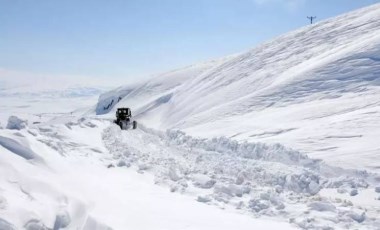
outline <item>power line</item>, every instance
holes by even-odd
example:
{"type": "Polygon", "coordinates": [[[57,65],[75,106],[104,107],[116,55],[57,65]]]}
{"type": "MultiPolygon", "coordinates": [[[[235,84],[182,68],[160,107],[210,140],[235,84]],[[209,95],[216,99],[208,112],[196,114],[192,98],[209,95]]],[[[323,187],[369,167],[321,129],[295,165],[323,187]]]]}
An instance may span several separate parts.
{"type": "Polygon", "coordinates": [[[315,16],[308,16],[307,18],[309,19],[311,24],[313,24],[314,20],[314,19],[318,18],[315,16]]]}

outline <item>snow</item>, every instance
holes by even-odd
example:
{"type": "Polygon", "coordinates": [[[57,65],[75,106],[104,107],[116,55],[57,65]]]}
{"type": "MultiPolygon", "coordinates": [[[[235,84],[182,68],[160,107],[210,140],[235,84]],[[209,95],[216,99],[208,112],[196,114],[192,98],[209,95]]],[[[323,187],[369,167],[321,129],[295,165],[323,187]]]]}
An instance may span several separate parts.
{"type": "Polygon", "coordinates": [[[30,151],[42,153],[47,167],[42,167],[21,157],[18,150],[1,148],[2,157],[0,163],[0,196],[3,204],[0,210],[1,223],[5,226],[9,223],[17,229],[33,229],[38,226],[57,229],[66,225],[70,229],[140,229],[162,229],[229,229],[237,227],[241,229],[250,229],[255,227],[275,229],[279,228],[288,229],[293,228],[287,224],[272,221],[258,220],[246,215],[242,215],[232,210],[223,210],[196,202],[193,198],[170,192],[167,188],[155,185],[152,174],[141,173],[137,166],[132,168],[120,167],[106,168],[109,164],[116,160],[112,155],[106,154],[106,149],[102,148],[102,130],[108,127],[111,123],[102,121],[92,120],[92,126],[88,126],[87,120],[81,120],[76,123],[71,123],[70,128],[64,124],[52,126],[48,129],[39,127],[29,128],[19,131],[7,131],[8,137],[20,133],[17,137],[30,144],[30,151]],[[54,143],[61,143],[61,148],[53,149],[54,143]],[[46,145],[45,139],[50,139],[51,146],[46,145]],[[50,135],[57,132],[59,135],[50,135]]]}
{"type": "Polygon", "coordinates": [[[96,103],[100,94],[112,88],[108,82],[92,78],[77,76],[48,76],[41,74],[34,74],[3,69],[0,66],[0,96],[1,100],[0,107],[0,122],[4,127],[10,116],[16,116],[23,120],[28,120],[30,124],[45,122],[55,118],[60,115],[69,115],[82,114],[89,110],[88,106],[96,103]]]}
{"type": "Polygon", "coordinates": [[[198,229],[378,229],[380,208],[379,190],[380,182],[378,137],[380,133],[380,58],[380,3],[288,33],[246,52],[157,75],[148,80],[123,86],[99,95],[105,88],[96,86],[58,84],[50,89],[48,84],[36,89],[30,81],[20,85],[18,81],[7,83],[0,90],[0,119],[2,126],[0,133],[0,229],[198,229]],[[138,129],[123,131],[112,122],[117,107],[131,107],[135,119],[139,122],[138,129]]]}
{"type": "Polygon", "coordinates": [[[16,116],[11,116],[8,118],[8,122],[6,128],[9,129],[15,129],[19,130],[25,128],[27,125],[27,120],[23,120],[19,118],[16,116]]]}
{"type": "Polygon", "coordinates": [[[310,209],[313,210],[321,212],[327,212],[325,211],[335,212],[336,208],[335,206],[329,203],[323,202],[314,202],[310,204],[309,205],[310,209]]]}
{"type": "MultiPolygon", "coordinates": [[[[336,223],[330,219],[348,218],[354,211],[330,198],[316,193],[315,189],[329,189],[354,186],[366,193],[368,184],[375,179],[375,175],[361,174],[354,170],[342,169],[327,165],[323,162],[310,159],[294,150],[275,145],[248,143],[239,143],[228,138],[212,139],[198,139],[177,131],[163,132],[142,127],[136,130],[122,131],[119,127],[107,120],[88,118],[47,125],[41,124],[21,130],[3,130],[1,146],[2,158],[0,168],[1,190],[0,195],[6,208],[0,210],[1,218],[20,228],[27,225],[38,225],[50,228],[59,225],[66,225],[71,229],[81,228],[120,229],[128,228],[149,229],[153,226],[158,229],[178,229],[186,226],[190,229],[207,229],[214,225],[218,229],[263,227],[264,228],[291,228],[288,222],[297,216],[294,225],[302,227],[308,219],[316,218],[316,212],[324,211],[328,207],[336,207],[335,212],[331,210],[327,216],[306,224],[310,228],[321,228],[330,226],[345,227],[358,227],[358,221],[336,223]],[[43,162],[25,158],[22,154],[21,147],[43,158],[43,162]],[[251,216],[265,218],[257,222],[251,216]],[[225,219],[225,223],[216,220],[221,218],[225,219]],[[245,224],[239,226],[235,221],[245,224]]],[[[376,214],[380,205],[371,206],[365,205],[367,219],[364,226],[376,226],[378,220],[376,214]]],[[[350,205],[360,211],[360,206],[350,205]]]]}
{"type": "Polygon", "coordinates": [[[28,148],[24,146],[12,139],[5,137],[0,136],[0,145],[6,149],[26,159],[27,160],[29,160],[37,158],[37,154],[36,154],[28,148]]]}
{"type": "Polygon", "coordinates": [[[179,129],[193,136],[210,138],[222,136],[232,137],[239,141],[249,141],[281,144],[301,151],[315,158],[320,158],[330,163],[353,168],[359,167],[367,170],[379,172],[378,164],[380,151],[377,139],[380,134],[380,113],[379,88],[380,64],[379,60],[380,44],[380,4],[371,6],[288,33],[258,46],[250,51],[208,63],[207,69],[202,65],[191,66],[191,72],[187,68],[178,71],[179,75],[174,87],[166,89],[161,85],[167,85],[165,74],[152,81],[161,83],[157,91],[150,89],[151,81],[135,86],[126,86],[107,93],[107,97],[101,97],[98,103],[96,114],[103,114],[109,111],[100,111],[103,104],[109,104],[111,96],[126,92],[123,98],[105,117],[111,117],[116,107],[121,106],[131,107],[137,119],[149,127],[160,129],[179,129]],[[194,77],[194,68],[200,69],[194,77]],[[126,93],[127,88],[131,93],[126,93]],[[359,155],[361,160],[357,161],[359,155]]]}

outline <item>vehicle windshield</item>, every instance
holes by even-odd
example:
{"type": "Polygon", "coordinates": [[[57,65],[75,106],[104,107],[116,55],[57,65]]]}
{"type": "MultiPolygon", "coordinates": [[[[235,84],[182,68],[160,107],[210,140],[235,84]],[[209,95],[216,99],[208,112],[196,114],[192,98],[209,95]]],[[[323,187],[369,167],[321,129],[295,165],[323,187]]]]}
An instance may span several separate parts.
{"type": "Polygon", "coordinates": [[[124,110],[118,110],[118,113],[123,113],[128,114],[128,110],[126,109],[122,109],[124,110]]]}

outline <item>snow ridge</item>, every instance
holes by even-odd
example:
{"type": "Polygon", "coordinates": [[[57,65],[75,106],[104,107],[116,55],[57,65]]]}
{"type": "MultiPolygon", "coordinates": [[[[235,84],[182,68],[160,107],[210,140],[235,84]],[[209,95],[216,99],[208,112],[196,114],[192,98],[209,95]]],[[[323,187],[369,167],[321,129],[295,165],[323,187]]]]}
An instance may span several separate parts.
{"type": "MultiPolygon", "coordinates": [[[[193,138],[180,131],[169,130],[165,132],[149,129],[142,126],[140,130],[123,132],[116,126],[112,125],[102,133],[103,142],[113,157],[113,165],[121,167],[129,167],[136,168],[140,173],[151,172],[156,176],[156,183],[169,186],[172,192],[178,192],[197,196],[198,201],[226,208],[237,208],[245,212],[249,212],[259,216],[280,217],[289,220],[298,215],[304,216],[295,220],[297,226],[314,229],[337,225],[329,218],[321,218],[308,224],[307,219],[317,212],[325,212],[326,208],[319,208],[324,205],[331,207],[335,210],[332,215],[336,218],[346,218],[342,226],[357,226],[358,222],[349,217],[357,207],[345,208],[351,204],[341,203],[323,198],[318,198],[319,191],[324,188],[345,189],[349,192],[351,188],[364,189],[368,187],[371,176],[366,173],[360,173],[355,170],[347,170],[329,166],[321,161],[310,159],[296,151],[284,147],[280,145],[269,145],[258,143],[239,143],[225,137],[211,139],[213,140],[193,138]],[[301,212],[309,209],[314,210],[309,217],[301,212]],[[297,211],[293,210],[295,206],[304,207],[297,211]],[[322,199],[317,203],[315,199],[322,199]],[[289,209],[294,211],[288,213],[289,209]]],[[[369,226],[379,220],[367,221],[369,226]]]]}

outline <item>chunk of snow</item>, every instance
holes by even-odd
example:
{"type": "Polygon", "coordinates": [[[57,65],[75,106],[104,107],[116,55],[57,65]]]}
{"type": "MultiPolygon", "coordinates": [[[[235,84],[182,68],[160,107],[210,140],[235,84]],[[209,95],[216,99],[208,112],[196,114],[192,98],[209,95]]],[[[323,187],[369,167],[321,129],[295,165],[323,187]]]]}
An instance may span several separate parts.
{"type": "Polygon", "coordinates": [[[256,212],[260,212],[261,211],[269,208],[270,206],[270,202],[266,200],[255,199],[251,199],[249,202],[248,206],[254,211],[256,212]]]}
{"type": "Polygon", "coordinates": [[[25,229],[28,230],[48,230],[48,229],[42,221],[35,219],[31,219],[33,220],[29,220],[24,226],[25,229]]]}
{"type": "Polygon", "coordinates": [[[235,196],[240,197],[244,196],[242,195],[247,192],[244,188],[244,187],[238,185],[232,184],[228,185],[216,185],[214,189],[215,193],[221,193],[226,194],[230,196],[235,196]]]}
{"type": "Polygon", "coordinates": [[[58,214],[57,214],[54,225],[54,230],[57,229],[65,228],[70,224],[71,220],[69,213],[66,211],[62,211],[58,214]]]}
{"type": "Polygon", "coordinates": [[[193,181],[193,184],[197,187],[205,189],[209,189],[213,187],[216,182],[216,181],[210,178],[209,176],[200,174],[197,174],[192,177],[193,181]]]}
{"type": "Polygon", "coordinates": [[[338,188],[337,191],[338,193],[343,194],[348,192],[347,189],[343,188],[338,188]]]}
{"type": "Polygon", "coordinates": [[[181,177],[177,171],[176,167],[175,166],[171,166],[170,168],[169,166],[169,170],[168,172],[169,178],[173,181],[177,181],[181,179],[181,177]]]}
{"type": "Polygon", "coordinates": [[[290,190],[297,192],[308,193],[312,195],[314,195],[318,193],[320,189],[320,188],[317,182],[319,180],[318,176],[311,174],[309,175],[305,172],[304,174],[298,175],[288,175],[285,179],[285,187],[290,190]]]}
{"type": "Polygon", "coordinates": [[[380,187],[376,187],[375,190],[376,193],[380,193],[380,187]]]}
{"type": "Polygon", "coordinates": [[[20,130],[26,128],[27,124],[27,120],[23,120],[19,118],[16,116],[11,116],[8,118],[8,122],[6,128],[9,129],[13,129],[20,130]]]}
{"type": "Polygon", "coordinates": [[[130,167],[131,165],[131,164],[126,162],[123,160],[119,160],[117,163],[117,167],[130,167]]]}
{"type": "Polygon", "coordinates": [[[207,203],[211,201],[212,199],[208,196],[198,196],[197,199],[198,202],[207,203]]]}
{"type": "Polygon", "coordinates": [[[348,213],[348,216],[352,219],[359,223],[362,223],[366,218],[365,212],[359,213],[357,213],[352,211],[348,213]]]}
{"type": "Polygon", "coordinates": [[[236,179],[235,183],[238,185],[244,184],[243,183],[245,179],[244,173],[239,173],[236,179]]]}
{"type": "Polygon", "coordinates": [[[319,183],[318,185],[315,181],[311,181],[308,186],[308,190],[311,195],[315,195],[316,194],[320,191],[320,188],[319,183]]]}
{"type": "Polygon", "coordinates": [[[350,192],[350,196],[354,196],[358,195],[358,190],[356,189],[352,189],[350,192]]]}
{"type": "Polygon", "coordinates": [[[143,163],[142,163],[138,165],[138,169],[141,171],[144,171],[149,169],[150,167],[150,165],[143,163]]]}
{"type": "Polygon", "coordinates": [[[333,204],[325,202],[319,201],[321,202],[315,202],[308,204],[308,208],[309,206],[310,210],[312,210],[320,212],[325,212],[329,211],[330,212],[335,212],[336,208],[333,204]]]}
{"type": "Polygon", "coordinates": [[[278,193],[282,193],[283,191],[283,187],[279,185],[276,185],[275,187],[275,191],[278,193]]]}
{"type": "Polygon", "coordinates": [[[112,230],[112,228],[100,222],[96,219],[90,216],[89,216],[86,221],[85,225],[83,226],[83,230],[112,230]]]}

